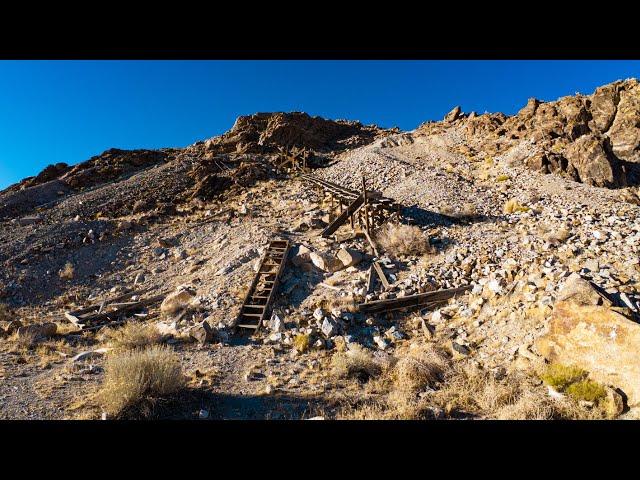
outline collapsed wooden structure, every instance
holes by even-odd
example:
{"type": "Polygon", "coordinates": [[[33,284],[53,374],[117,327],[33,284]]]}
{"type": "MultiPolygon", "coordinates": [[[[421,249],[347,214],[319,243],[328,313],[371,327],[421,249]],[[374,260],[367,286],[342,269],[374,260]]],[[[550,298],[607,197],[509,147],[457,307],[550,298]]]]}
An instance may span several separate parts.
{"type": "Polygon", "coordinates": [[[261,261],[257,272],[246,295],[234,325],[236,329],[258,330],[271,313],[271,308],[287,258],[289,250],[289,240],[273,240],[269,245],[261,261]]]}
{"type": "Polygon", "coordinates": [[[278,147],[278,155],[276,167],[276,171],[281,172],[301,171],[306,172],[310,171],[309,164],[309,160],[311,155],[309,151],[305,148],[300,149],[296,147],[290,149],[281,147],[278,147]]]}
{"type": "Polygon", "coordinates": [[[390,199],[382,196],[380,192],[366,190],[365,181],[363,176],[363,187],[361,191],[352,190],[308,174],[304,174],[299,177],[316,189],[323,200],[329,196],[332,215],[337,208],[337,214],[327,227],[322,231],[321,235],[326,238],[332,234],[349,219],[351,228],[355,229],[356,222],[368,238],[373,236],[373,232],[394,217],[400,217],[402,206],[390,199]]]}
{"type": "Polygon", "coordinates": [[[129,292],[80,309],[64,312],[65,318],[73,324],[80,330],[93,330],[101,328],[105,326],[122,323],[121,318],[126,315],[131,314],[147,319],[155,315],[139,313],[135,312],[155,304],[159,303],[166,297],[164,293],[155,295],[145,298],[142,297],[151,289],[142,289],[129,292]]]}

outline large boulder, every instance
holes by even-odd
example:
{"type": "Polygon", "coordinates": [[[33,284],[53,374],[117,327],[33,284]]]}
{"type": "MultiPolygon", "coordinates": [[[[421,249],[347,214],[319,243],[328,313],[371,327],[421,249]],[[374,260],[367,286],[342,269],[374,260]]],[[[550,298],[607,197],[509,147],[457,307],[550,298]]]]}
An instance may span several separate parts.
{"type": "Polygon", "coordinates": [[[619,84],[614,83],[597,88],[592,97],[591,102],[591,111],[592,119],[591,128],[601,133],[608,131],[612,124],[616,115],[617,107],[620,98],[619,91],[619,84]]]}
{"type": "Polygon", "coordinates": [[[569,168],[575,169],[581,182],[600,187],[614,187],[626,184],[625,175],[621,168],[619,161],[611,154],[606,146],[606,140],[601,139],[591,134],[582,136],[565,148],[564,154],[569,163],[569,168]]]}
{"type": "Polygon", "coordinates": [[[348,248],[343,247],[337,252],[337,257],[345,267],[356,266],[362,259],[362,254],[355,250],[348,248]]]}
{"type": "Polygon", "coordinates": [[[341,261],[334,257],[317,253],[315,252],[310,253],[310,258],[314,266],[319,269],[323,271],[331,273],[344,268],[344,266],[341,261]]]}
{"type": "Polygon", "coordinates": [[[291,258],[291,262],[296,266],[300,266],[311,261],[311,253],[312,253],[310,249],[303,245],[299,245],[297,249],[293,254],[291,258]]]}
{"type": "Polygon", "coordinates": [[[456,120],[461,117],[462,113],[460,106],[455,106],[450,112],[445,115],[444,120],[446,122],[452,122],[456,120]]]}
{"type": "Polygon", "coordinates": [[[612,146],[613,153],[619,158],[631,162],[640,162],[640,85],[637,80],[625,83],[624,87],[620,92],[620,97],[615,118],[608,133],[612,146]]]}
{"type": "Polygon", "coordinates": [[[580,305],[599,305],[612,306],[611,300],[602,293],[590,282],[582,277],[577,273],[573,273],[566,279],[565,283],[558,293],[556,301],[568,301],[580,305]]]}
{"type": "Polygon", "coordinates": [[[160,307],[161,313],[168,315],[174,315],[188,308],[195,299],[195,292],[192,288],[180,287],[175,291],[168,295],[163,301],[160,307]]]}
{"type": "Polygon", "coordinates": [[[581,305],[568,301],[560,301],[555,304],[548,334],[537,340],[536,345],[538,352],[550,361],[568,365],[576,365],[588,371],[591,378],[601,383],[619,388],[626,394],[629,405],[639,404],[640,400],[640,336],[640,325],[630,320],[608,307],[599,305],[581,305]]]}

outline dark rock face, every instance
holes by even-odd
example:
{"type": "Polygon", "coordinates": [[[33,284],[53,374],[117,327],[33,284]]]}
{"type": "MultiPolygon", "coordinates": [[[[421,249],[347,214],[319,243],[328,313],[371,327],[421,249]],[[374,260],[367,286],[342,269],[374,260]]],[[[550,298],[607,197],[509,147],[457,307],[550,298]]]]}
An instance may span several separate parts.
{"type": "Polygon", "coordinates": [[[500,114],[486,114],[466,119],[466,133],[468,141],[477,145],[489,154],[502,153],[511,146],[510,141],[529,140],[538,147],[524,162],[529,168],[547,173],[558,173],[591,185],[610,188],[623,187],[633,183],[639,177],[640,167],[640,85],[636,79],[616,82],[600,87],[590,96],[579,95],[560,98],[554,102],[542,102],[533,98],[513,117],[505,117],[500,114]]]}
{"type": "Polygon", "coordinates": [[[101,154],[90,159],[75,166],[69,171],[59,178],[73,188],[86,188],[113,180],[127,173],[133,172],[147,166],[155,165],[164,161],[168,158],[169,154],[167,152],[159,150],[130,150],[110,149],[101,154]]]}
{"type": "Polygon", "coordinates": [[[275,152],[278,146],[297,147],[304,147],[317,151],[332,151],[361,146],[374,140],[383,130],[373,126],[364,126],[360,123],[340,120],[335,121],[317,117],[312,117],[305,113],[295,112],[291,113],[259,113],[248,116],[242,116],[237,119],[232,129],[219,137],[215,137],[204,143],[207,150],[215,150],[219,153],[262,153],[275,152]]]}
{"type": "Polygon", "coordinates": [[[592,134],[588,134],[582,136],[565,148],[564,153],[568,161],[567,169],[575,169],[579,181],[592,185],[602,187],[613,187],[624,186],[625,176],[618,159],[612,155],[607,147],[609,141],[592,134]]]}

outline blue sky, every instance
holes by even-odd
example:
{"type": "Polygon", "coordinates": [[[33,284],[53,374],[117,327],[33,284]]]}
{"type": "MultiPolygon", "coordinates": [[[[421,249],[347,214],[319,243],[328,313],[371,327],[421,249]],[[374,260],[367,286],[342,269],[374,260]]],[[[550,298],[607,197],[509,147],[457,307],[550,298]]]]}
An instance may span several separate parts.
{"type": "Polygon", "coordinates": [[[109,148],[151,148],[184,146],[222,133],[231,127],[236,116],[267,111],[302,111],[330,118],[346,118],[387,127],[397,126],[404,130],[411,130],[424,121],[440,118],[455,105],[460,104],[464,111],[516,113],[531,96],[547,101],[577,92],[590,94],[598,86],[619,79],[640,76],[640,61],[342,61],[0,61],[0,188],[37,173],[48,164],[57,162],[78,163],[109,148]]]}

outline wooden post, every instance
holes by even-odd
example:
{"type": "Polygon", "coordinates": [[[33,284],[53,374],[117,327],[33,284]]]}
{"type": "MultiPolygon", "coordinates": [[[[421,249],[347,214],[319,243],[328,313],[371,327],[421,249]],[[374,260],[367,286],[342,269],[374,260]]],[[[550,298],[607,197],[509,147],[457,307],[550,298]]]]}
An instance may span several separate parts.
{"type": "Polygon", "coordinates": [[[370,231],[369,217],[369,213],[367,196],[365,180],[364,174],[362,177],[362,187],[364,199],[364,205],[363,203],[364,210],[365,224],[365,228],[367,232],[370,236],[371,232],[370,231]]]}

